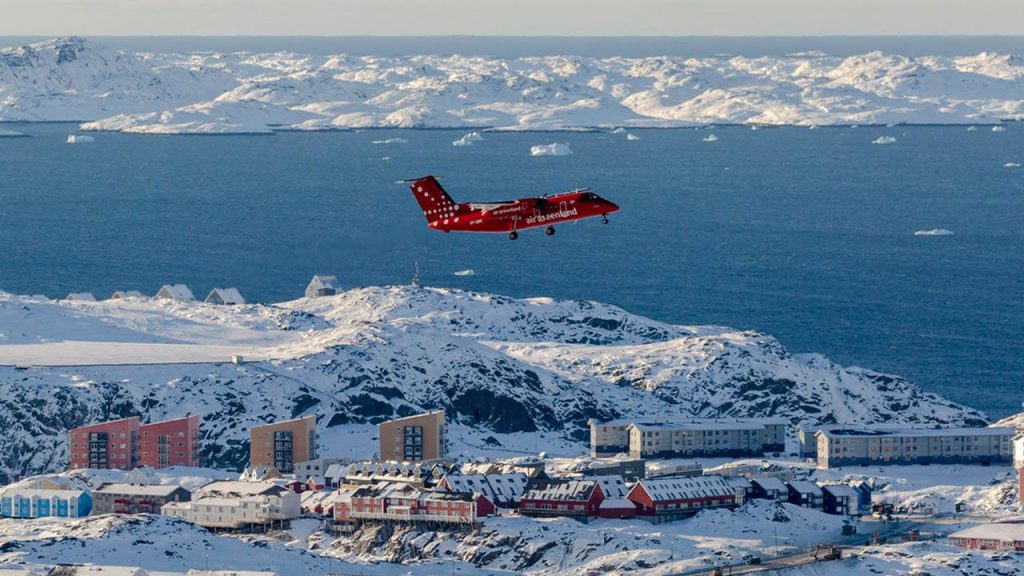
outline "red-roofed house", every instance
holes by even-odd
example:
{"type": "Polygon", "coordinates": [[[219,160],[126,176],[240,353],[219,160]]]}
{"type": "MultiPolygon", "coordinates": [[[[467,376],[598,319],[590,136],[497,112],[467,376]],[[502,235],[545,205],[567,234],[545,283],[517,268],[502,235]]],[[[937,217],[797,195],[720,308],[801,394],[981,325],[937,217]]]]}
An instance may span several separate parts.
{"type": "Polygon", "coordinates": [[[646,518],[658,523],[690,516],[703,509],[712,508],[734,508],[737,504],[737,490],[720,477],[713,476],[702,477],[641,480],[629,491],[628,499],[636,505],[636,512],[638,516],[646,518]]]}
{"type": "Polygon", "coordinates": [[[600,484],[597,480],[541,480],[523,495],[519,507],[519,513],[527,516],[546,517],[561,516],[570,517],[585,522],[600,515],[600,505],[606,499],[600,484]]]}

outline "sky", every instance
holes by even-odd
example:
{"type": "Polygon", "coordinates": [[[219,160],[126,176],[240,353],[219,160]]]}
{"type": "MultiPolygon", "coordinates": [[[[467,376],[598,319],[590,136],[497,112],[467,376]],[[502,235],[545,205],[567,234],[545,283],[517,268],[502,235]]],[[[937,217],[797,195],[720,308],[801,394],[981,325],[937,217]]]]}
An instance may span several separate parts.
{"type": "Polygon", "coordinates": [[[565,35],[569,36],[720,35],[1024,35],[1024,0],[510,0],[0,0],[0,35],[22,36],[89,35],[386,35],[565,35]]]}

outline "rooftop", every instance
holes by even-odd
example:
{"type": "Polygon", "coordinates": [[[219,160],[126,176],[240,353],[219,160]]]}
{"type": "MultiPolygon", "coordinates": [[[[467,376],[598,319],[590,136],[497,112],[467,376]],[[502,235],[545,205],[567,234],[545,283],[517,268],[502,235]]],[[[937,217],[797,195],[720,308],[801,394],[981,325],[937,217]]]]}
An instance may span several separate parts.
{"type": "Polygon", "coordinates": [[[168,496],[181,487],[176,485],[140,485],[120,483],[114,483],[105,485],[96,491],[97,493],[116,494],[142,495],[147,496],[168,496]]]}
{"type": "Polygon", "coordinates": [[[1024,523],[1020,523],[1000,522],[1000,523],[981,524],[950,534],[948,538],[981,539],[988,539],[1006,542],[1013,541],[1024,541],[1024,523]]]}
{"type": "Polygon", "coordinates": [[[653,426],[662,426],[672,424],[735,424],[739,423],[769,425],[790,425],[789,420],[784,418],[768,417],[734,418],[711,418],[689,417],[667,418],[657,418],[635,417],[610,420],[604,422],[593,419],[589,423],[598,426],[627,426],[631,424],[653,426]]]}
{"type": "Polygon", "coordinates": [[[817,432],[827,437],[842,436],[867,436],[878,437],[882,436],[899,437],[926,437],[949,436],[1005,436],[1009,438],[1015,435],[1015,431],[1011,428],[999,427],[957,428],[891,428],[869,427],[846,427],[839,429],[823,429],[817,432]]]}

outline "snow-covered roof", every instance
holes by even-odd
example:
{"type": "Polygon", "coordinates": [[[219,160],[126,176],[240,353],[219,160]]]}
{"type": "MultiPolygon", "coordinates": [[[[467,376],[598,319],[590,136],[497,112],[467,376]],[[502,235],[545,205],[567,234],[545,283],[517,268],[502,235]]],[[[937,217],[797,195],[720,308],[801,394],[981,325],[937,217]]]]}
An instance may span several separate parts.
{"type": "Polygon", "coordinates": [[[314,275],[311,280],[310,284],[316,284],[322,287],[327,288],[335,288],[334,284],[336,281],[336,275],[314,275]]]}
{"type": "MultiPolygon", "coordinates": [[[[719,429],[734,428],[738,425],[747,425],[751,427],[773,425],[789,425],[789,420],[784,418],[770,417],[735,418],[661,417],[654,418],[642,417],[635,417],[610,420],[606,421],[590,420],[590,424],[594,426],[627,426],[631,425],[651,427],[651,429],[662,429],[668,427],[689,427],[694,425],[719,429]]],[[[749,428],[747,426],[743,426],[739,429],[749,428]]]]}
{"type": "Polygon", "coordinates": [[[726,482],[731,486],[735,488],[741,488],[746,489],[753,488],[750,480],[745,477],[741,476],[730,476],[725,478],[726,482]]]}
{"type": "Polygon", "coordinates": [[[628,499],[622,498],[612,498],[603,500],[599,506],[599,509],[604,510],[611,510],[632,509],[636,509],[636,504],[628,499]]]}
{"type": "Polygon", "coordinates": [[[732,421],[726,422],[711,421],[707,422],[677,422],[655,423],[651,424],[645,423],[634,423],[629,426],[642,431],[655,431],[678,430],[698,431],[711,430],[757,430],[764,429],[765,425],[760,423],[732,421]]]}
{"type": "Polygon", "coordinates": [[[95,296],[89,292],[81,292],[77,293],[71,293],[66,296],[65,300],[76,301],[82,301],[95,302],[96,300],[95,296]]]}
{"type": "Polygon", "coordinates": [[[324,475],[327,478],[336,479],[342,477],[344,474],[344,470],[345,466],[339,462],[329,465],[324,475]]]}
{"type": "Polygon", "coordinates": [[[617,475],[603,475],[601,476],[593,476],[589,478],[596,481],[601,485],[604,498],[617,499],[625,498],[628,494],[629,490],[632,486],[627,486],[622,477],[617,475]]]}
{"type": "Polygon", "coordinates": [[[83,490],[63,489],[52,489],[24,488],[16,486],[9,486],[0,490],[0,496],[7,497],[19,496],[23,498],[30,498],[37,497],[41,499],[58,498],[77,498],[87,493],[83,490]]]}
{"type": "Polygon", "coordinates": [[[805,480],[795,480],[788,482],[788,485],[797,492],[803,494],[821,494],[821,488],[816,483],[805,480]]]}
{"type": "Polygon", "coordinates": [[[787,489],[785,485],[779,478],[773,477],[757,477],[751,478],[751,482],[756,485],[767,491],[772,491],[787,492],[787,489]]]}
{"type": "Polygon", "coordinates": [[[484,495],[493,502],[518,501],[525,491],[528,481],[526,475],[519,473],[511,473],[507,474],[490,474],[446,475],[442,483],[447,484],[453,492],[476,492],[484,495]]]}
{"type": "Polygon", "coordinates": [[[541,487],[529,490],[523,495],[523,500],[558,501],[588,501],[598,482],[591,480],[548,481],[541,487]]]}
{"type": "Polygon", "coordinates": [[[245,304],[245,300],[237,289],[233,287],[227,288],[213,288],[204,301],[210,303],[216,294],[219,298],[224,304],[232,305],[237,304],[245,304]]]}
{"type": "Polygon", "coordinates": [[[856,500],[859,496],[857,491],[851,487],[845,484],[826,484],[821,487],[823,491],[828,491],[833,497],[848,497],[856,500]]]}
{"type": "Polygon", "coordinates": [[[113,293],[111,297],[112,299],[129,298],[145,298],[144,294],[139,291],[135,290],[118,290],[113,293]]]}
{"type": "Polygon", "coordinates": [[[954,428],[897,428],[863,427],[856,426],[854,427],[845,427],[838,429],[821,429],[816,432],[829,438],[840,437],[886,436],[895,437],[922,437],[955,436],[1004,436],[1009,438],[1015,435],[1014,429],[1006,427],[954,428]]]}
{"type": "Polygon", "coordinates": [[[156,296],[158,298],[167,298],[184,301],[190,301],[195,299],[193,294],[186,284],[166,284],[161,287],[156,296]]]}
{"type": "Polygon", "coordinates": [[[973,526],[950,534],[948,538],[977,539],[982,539],[995,540],[1004,542],[1017,541],[1024,541],[1024,523],[997,522],[973,526]]]}
{"type": "Polygon", "coordinates": [[[95,565],[90,564],[88,565],[58,565],[47,574],[54,576],[147,576],[147,572],[138,567],[95,565]]]}
{"type": "Polygon", "coordinates": [[[180,488],[180,486],[168,484],[164,485],[145,485],[118,483],[104,485],[94,492],[98,493],[134,495],[145,496],[162,496],[167,497],[180,488]]]}
{"type": "Polygon", "coordinates": [[[259,571],[222,570],[201,569],[190,569],[186,576],[277,576],[277,572],[259,571]]]}
{"type": "Polygon", "coordinates": [[[232,496],[241,496],[260,495],[270,493],[276,493],[286,490],[276,483],[264,481],[257,482],[237,481],[214,481],[199,488],[195,493],[199,496],[225,495],[232,496]]]}
{"type": "Polygon", "coordinates": [[[642,486],[654,501],[686,500],[716,496],[732,496],[736,494],[735,489],[726,482],[724,478],[715,476],[702,477],[643,480],[639,481],[637,486],[642,486]]]}

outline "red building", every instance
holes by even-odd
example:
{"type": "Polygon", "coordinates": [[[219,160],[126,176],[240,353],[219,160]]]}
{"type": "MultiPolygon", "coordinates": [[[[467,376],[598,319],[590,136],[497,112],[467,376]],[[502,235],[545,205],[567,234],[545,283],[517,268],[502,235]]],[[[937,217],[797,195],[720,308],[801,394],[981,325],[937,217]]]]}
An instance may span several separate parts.
{"type": "Polygon", "coordinates": [[[198,415],[184,417],[141,426],[139,433],[139,464],[156,468],[172,466],[199,466],[199,446],[200,420],[198,415]]]}
{"type": "Polygon", "coordinates": [[[402,483],[364,486],[355,489],[342,488],[343,495],[333,502],[334,521],[343,524],[370,521],[417,522],[451,524],[477,524],[482,518],[495,514],[498,508],[481,493],[435,492],[402,483]]]}
{"type": "Polygon", "coordinates": [[[626,497],[636,505],[637,516],[646,517],[656,522],[661,522],[690,516],[703,509],[727,507],[732,508],[737,505],[737,491],[722,478],[714,476],[675,478],[655,480],[639,480],[626,497]]]}
{"type": "Polygon", "coordinates": [[[143,425],[137,417],[133,417],[76,428],[69,431],[69,469],[85,468],[130,470],[141,465],[159,468],[178,465],[189,466],[199,466],[199,416],[191,416],[178,419],[143,425]]]}
{"type": "Polygon", "coordinates": [[[948,538],[951,544],[961,547],[978,550],[1024,552],[1024,524],[1016,521],[1008,521],[976,525],[949,535],[948,538]]]}
{"type": "Polygon", "coordinates": [[[519,513],[528,516],[558,516],[571,517],[585,522],[589,519],[600,516],[600,507],[605,498],[604,492],[599,482],[595,480],[548,480],[537,482],[534,487],[524,494],[519,504],[519,513]]]}

